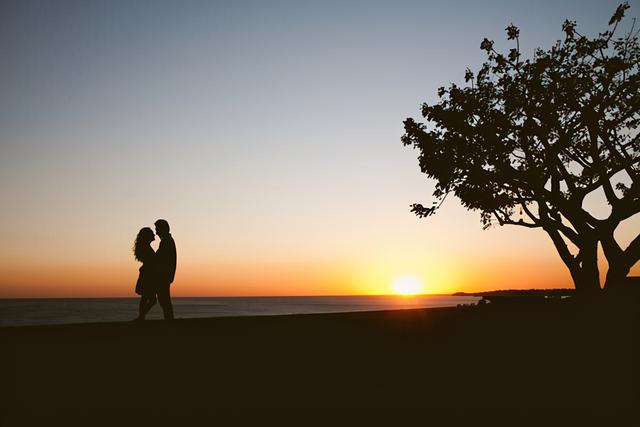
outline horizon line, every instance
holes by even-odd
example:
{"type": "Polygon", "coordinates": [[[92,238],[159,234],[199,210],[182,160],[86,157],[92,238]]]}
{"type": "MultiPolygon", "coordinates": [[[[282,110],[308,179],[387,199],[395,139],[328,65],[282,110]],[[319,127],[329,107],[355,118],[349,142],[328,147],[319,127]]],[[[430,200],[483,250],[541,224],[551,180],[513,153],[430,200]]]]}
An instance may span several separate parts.
{"type": "MultiPolygon", "coordinates": [[[[475,291],[456,291],[448,293],[425,293],[406,295],[389,293],[391,294],[323,294],[301,295],[202,295],[172,296],[172,299],[191,298],[277,298],[281,297],[292,298],[319,297],[395,297],[409,299],[413,297],[436,296],[456,296],[455,293],[462,293],[471,296],[478,293],[500,292],[513,291],[538,291],[561,290],[575,290],[572,288],[531,288],[527,289],[498,289],[475,291]]],[[[12,297],[0,297],[0,300],[55,299],[113,299],[140,298],[136,295],[134,296],[34,296],[12,297]]]]}

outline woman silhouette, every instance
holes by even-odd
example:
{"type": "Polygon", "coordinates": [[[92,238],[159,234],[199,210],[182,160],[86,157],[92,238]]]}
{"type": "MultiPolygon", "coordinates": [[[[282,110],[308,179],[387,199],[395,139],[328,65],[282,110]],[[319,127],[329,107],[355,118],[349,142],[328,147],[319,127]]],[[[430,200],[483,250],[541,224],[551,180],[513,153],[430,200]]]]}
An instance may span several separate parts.
{"type": "Polygon", "coordinates": [[[133,251],[136,260],[143,263],[139,270],[139,276],[137,282],[135,292],[142,296],[139,304],[139,316],[134,320],[144,320],[148,312],[156,302],[156,282],[155,278],[156,274],[156,254],[150,244],[155,240],[155,236],[151,228],[145,227],[140,230],[135,240],[133,251]]]}

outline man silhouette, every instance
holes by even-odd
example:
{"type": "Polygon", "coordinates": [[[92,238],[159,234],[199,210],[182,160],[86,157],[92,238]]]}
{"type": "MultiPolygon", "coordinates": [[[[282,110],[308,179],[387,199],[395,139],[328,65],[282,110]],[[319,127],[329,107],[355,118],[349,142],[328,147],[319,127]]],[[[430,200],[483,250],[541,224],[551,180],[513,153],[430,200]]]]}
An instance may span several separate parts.
{"type": "Polygon", "coordinates": [[[156,255],[157,263],[157,298],[159,303],[162,308],[165,320],[173,320],[173,310],[170,293],[170,286],[174,279],[177,259],[175,243],[170,233],[169,223],[163,219],[159,219],[154,223],[156,234],[160,237],[161,241],[156,255]]]}

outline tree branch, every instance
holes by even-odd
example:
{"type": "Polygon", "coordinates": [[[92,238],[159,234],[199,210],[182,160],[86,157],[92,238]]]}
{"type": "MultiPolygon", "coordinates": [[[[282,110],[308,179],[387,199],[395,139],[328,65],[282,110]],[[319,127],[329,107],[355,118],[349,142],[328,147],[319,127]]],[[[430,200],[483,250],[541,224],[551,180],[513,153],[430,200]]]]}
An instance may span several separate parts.
{"type": "Polygon", "coordinates": [[[522,219],[518,221],[513,221],[506,212],[499,209],[492,210],[494,216],[498,221],[501,226],[506,225],[515,225],[522,226],[528,228],[542,228],[542,224],[531,223],[523,221],[522,219]]]}
{"type": "Polygon", "coordinates": [[[560,235],[558,231],[552,228],[544,228],[545,230],[551,238],[560,256],[563,261],[571,271],[573,274],[578,267],[578,263],[573,255],[572,255],[565,242],[560,235]]]}
{"type": "Polygon", "coordinates": [[[640,234],[634,238],[627,248],[624,252],[624,256],[626,263],[629,268],[633,267],[640,259],[640,234]]]}

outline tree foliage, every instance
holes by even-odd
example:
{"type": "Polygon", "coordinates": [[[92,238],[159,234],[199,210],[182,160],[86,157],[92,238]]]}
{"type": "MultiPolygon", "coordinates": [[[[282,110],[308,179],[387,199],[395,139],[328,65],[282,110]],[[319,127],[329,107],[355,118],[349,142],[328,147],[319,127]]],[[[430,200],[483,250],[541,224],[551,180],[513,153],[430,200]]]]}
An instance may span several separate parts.
{"type": "Polygon", "coordinates": [[[593,38],[580,34],[574,21],[565,21],[562,27],[565,37],[547,50],[537,49],[531,59],[524,59],[519,46],[520,30],[512,24],[506,28],[507,38],[516,45],[505,54],[495,50],[493,41],[484,39],[479,47],[487,53],[488,59],[475,74],[468,68],[464,74],[465,86],[453,84],[438,89],[438,103],[422,105],[423,124],[409,118],[404,121],[403,144],[417,148],[421,171],[436,182],[433,206],[412,205],[412,211],[422,218],[434,214],[448,194],[456,196],[467,209],[479,211],[485,228],[495,224],[540,228],[548,233],[569,270],[578,289],[599,289],[597,247],[600,241],[610,266],[606,286],[619,284],[640,257],[640,235],[624,250],[612,236],[618,224],[640,211],[640,136],[637,129],[640,122],[640,48],[634,19],[627,34],[617,35],[617,29],[630,5],[623,3],[615,11],[606,31],[593,38]],[[607,218],[597,218],[584,207],[585,197],[596,191],[602,191],[612,210],[607,218]]]}

